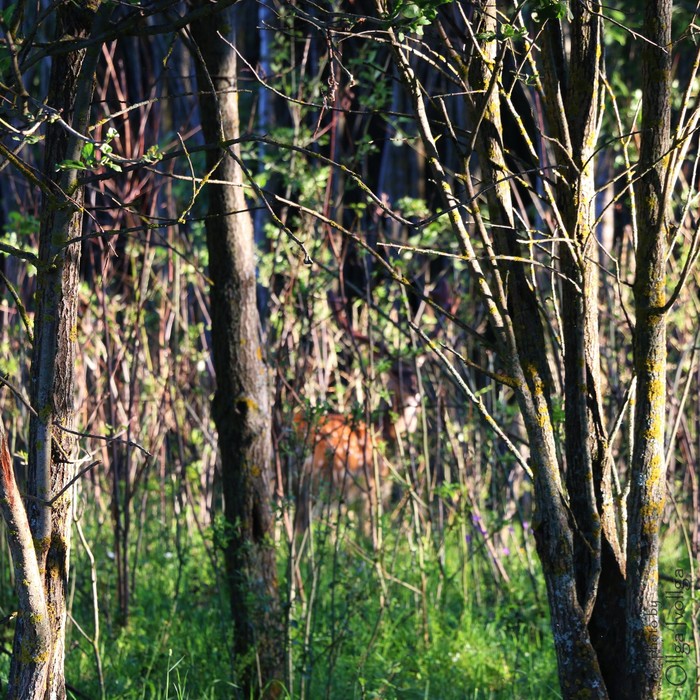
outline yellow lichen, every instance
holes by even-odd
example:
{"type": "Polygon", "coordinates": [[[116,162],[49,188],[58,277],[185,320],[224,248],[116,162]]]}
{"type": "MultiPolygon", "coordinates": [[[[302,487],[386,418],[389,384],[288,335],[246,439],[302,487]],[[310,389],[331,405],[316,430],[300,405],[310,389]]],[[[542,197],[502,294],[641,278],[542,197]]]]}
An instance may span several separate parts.
{"type": "Polygon", "coordinates": [[[255,412],[259,411],[259,406],[257,402],[251,397],[247,396],[239,396],[237,400],[237,405],[240,410],[244,408],[251,412],[255,412]]]}
{"type": "Polygon", "coordinates": [[[649,475],[647,481],[647,488],[652,489],[657,486],[660,480],[661,474],[662,459],[660,454],[656,453],[652,455],[649,464],[649,475]]]}

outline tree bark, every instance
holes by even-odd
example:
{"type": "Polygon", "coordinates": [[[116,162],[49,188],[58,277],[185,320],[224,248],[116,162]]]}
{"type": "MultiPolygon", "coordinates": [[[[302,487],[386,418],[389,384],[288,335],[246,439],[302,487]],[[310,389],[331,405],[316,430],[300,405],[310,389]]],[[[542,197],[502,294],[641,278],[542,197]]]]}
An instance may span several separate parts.
{"type": "Polygon", "coordinates": [[[627,586],[626,604],[627,632],[626,646],[627,698],[654,698],[660,695],[662,676],[661,635],[659,624],[658,584],[659,528],[665,500],[665,469],[664,438],[666,395],[666,268],[668,224],[666,180],[670,146],[671,34],[672,0],[646,0],[643,33],[649,42],[644,42],[642,64],[642,108],[641,141],[636,196],[639,213],[636,255],[636,277],[633,287],[636,315],[634,342],[634,361],[637,378],[637,394],[634,419],[634,441],[628,502],[627,586]]]}
{"type": "MultiPolygon", "coordinates": [[[[217,387],[212,407],[219,438],[226,521],[231,526],[226,555],[234,629],[237,671],[243,697],[277,697],[283,675],[284,637],[277,588],[276,557],[272,542],[273,521],[270,484],[271,456],[271,422],[269,402],[269,380],[260,343],[260,322],[256,301],[256,273],[252,224],[244,196],[238,148],[207,151],[207,169],[213,179],[227,184],[209,184],[206,227],[211,287],[212,345],[217,387]]],[[[192,24],[192,33],[200,54],[197,71],[203,136],[212,145],[239,137],[239,125],[235,52],[219,33],[231,36],[231,12],[225,12],[215,20],[192,24]]]]}
{"type": "Polygon", "coordinates": [[[425,108],[423,93],[399,42],[393,41],[394,54],[404,83],[411,97],[428,158],[445,198],[445,207],[488,308],[490,321],[497,335],[499,353],[512,383],[527,428],[537,507],[534,530],[548,594],[560,684],[564,697],[625,697],[628,683],[618,671],[625,666],[626,619],[624,614],[625,564],[611,491],[611,465],[602,410],[597,307],[598,281],[593,258],[595,209],[594,160],[600,117],[600,80],[602,41],[599,6],[576,5],[572,10],[570,49],[566,52],[560,22],[550,19],[542,36],[542,81],[538,86],[546,97],[549,136],[554,144],[556,186],[548,191],[562,241],[560,245],[564,355],[566,461],[560,459],[555,438],[552,406],[556,390],[547,361],[549,350],[545,340],[534,274],[529,273],[526,250],[519,244],[511,195],[511,174],[506,164],[501,113],[501,72],[506,43],[492,39],[500,34],[495,0],[473,3],[473,51],[465,57],[453,49],[452,58],[463,71],[464,93],[468,96],[471,127],[491,229],[483,224],[472,182],[468,155],[462,178],[467,186],[468,208],[489,261],[483,270],[474,262],[472,245],[458,216],[450,213],[460,207],[442,167],[425,108]]]}
{"type": "MultiPolygon", "coordinates": [[[[15,631],[8,697],[25,700],[66,698],[64,671],[66,606],[70,543],[70,490],[54,500],[74,476],[73,459],[75,438],[61,428],[72,428],[74,417],[74,373],[77,332],[77,308],[81,244],[73,241],[81,237],[83,190],[75,170],[58,171],[58,164],[65,160],[79,160],[83,142],[58,122],[47,125],[45,141],[44,176],[48,189],[44,192],[40,230],[34,338],[30,394],[34,411],[30,423],[26,512],[43,591],[31,590],[31,596],[37,601],[43,594],[45,613],[39,616],[21,603],[15,631]],[[48,627],[47,645],[40,654],[26,654],[27,644],[44,637],[48,627]]],[[[99,45],[58,55],[53,58],[47,102],[75,132],[86,134],[89,117],[99,45]]],[[[98,2],[61,3],[57,10],[56,40],[88,37],[94,24],[100,27],[108,9],[98,9],[98,2]]],[[[37,581],[29,578],[18,581],[18,585],[35,588],[37,581]]],[[[23,556],[25,564],[32,558],[26,550],[23,556]]]]}
{"type": "Polygon", "coordinates": [[[544,78],[549,96],[563,91],[564,110],[549,110],[550,127],[555,135],[556,151],[559,168],[556,193],[566,240],[559,247],[563,280],[561,293],[564,358],[566,486],[576,526],[574,530],[574,566],[578,598],[588,623],[588,628],[608,693],[619,698],[626,683],[619,671],[625,663],[624,577],[625,563],[618,531],[612,491],[612,461],[607,448],[608,438],[604,419],[600,368],[598,302],[599,285],[594,224],[596,217],[596,192],[594,173],[600,118],[603,41],[601,5],[576,3],[572,7],[570,56],[566,64],[555,58],[563,55],[560,23],[551,20],[547,23],[545,41],[549,62],[544,78]]]}
{"type": "MultiPolygon", "coordinates": [[[[551,415],[554,388],[547,360],[547,351],[536,294],[525,266],[519,262],[499,262],[502,278],[508,281],[508,308],[516,348],[507,357],[510,373],[516,378],[516,394],[529,436],[537,509],[534,533],[547,587],[561,689],[564,697],[607,697],[598,660],[591,641],[587,625],[590,614],[586,601],[596,599],[589,590],[598,580],[592,569],[599,568],[599,559],[585,562],[585,576],[577,576],[581,546],[565,498],[551,415]]],[[[483,179],[487,184],[486,197],[494,231],[494,249],[496,254],[510,259],[523,257],[524,252],[517,244],[510,187],[502,139],[503,128],[497,74],[499,70],[496,42],[488,41],[479,46],[483,60],[472,59],[468,85],[478,93],[470,108],[472,124],[480,123],[480,131],[475,144],[483,179]]],[[[585,301],[580,292],[564,310],[572,313],[570,341],[574,342],[575,375],[566,377],[573,385],[567,393],[567,414],[574,417],[567,426],[567,443],[571,426],[576,429],[574,436],[583,438],[582,445],[577,439],[579,470],[590,476],[591,469],[583,359],[585,354],[584,331],[586,316],[585,301]]],[[[600,551],[593,532],[598,529],[591,478],[581,504],[587,552],[600,551]]],[[[476,4],[479,15],[479,32],[487,35],[497,29],[496,0],[487,0],[476,4]]],[[[588,173],[584,168],[578,174],[580,208],[587,206],[586,197],[592,198],[592,187],[588,187],[588,173]]],[[[579,290],[584,288],[582,269],[573,263],[568,271],[579,290]]],[[[591,231],[575,231],[581,240],[570,240],[571,249],[582,248],[583,240],[591,231]]],[[[595,128],[583,104],[582,132],[595,128]]],[[[595,98],[588,94],[589,103],[595,98]]]]}

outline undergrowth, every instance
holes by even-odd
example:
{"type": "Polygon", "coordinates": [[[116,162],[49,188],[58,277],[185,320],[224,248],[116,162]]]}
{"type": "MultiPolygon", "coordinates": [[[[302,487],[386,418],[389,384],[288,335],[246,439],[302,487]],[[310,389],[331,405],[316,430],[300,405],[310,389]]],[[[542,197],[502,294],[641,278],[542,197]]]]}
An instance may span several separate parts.
{"type": "MultiPolygon", "coordinates": [[[[475,549],[462,574],[462,547],[448,531],[441,552],[418,567],[414,550],[389,532],[382,555],[374,559],[359,548],[354,533],[338,541],[331,537],[317,541],[313,559],[305,559],[300,569],[305,593],[288,603],[289,637],[285,643],[292,659],[293,677],[286,697],[341,700],[443,700],[560,697],[544,589],[539,573],[529,571],[521,548],[514,547],[503,560],[510,581],[497,580],[485,555],[475,549]]],[[[226,599],[212,541],[204,540],[195,528],[172,533],[157,519],[146,520],[127,626],[116,624],[113,564],[105,528],[87,528],[96,558],[100,613],[100,652],[105,682],[105,697],[111,700],[226,700],[236,696],[231,661],[232,636],[226,599]]],[[[663,698],[694,697],[694,657],[684,653],[678,664],[671,656],[681,640],[694,649],[690,621],[692,595],[685,583],[689,565],[679,540],[668,538],[661,567],[660,602],[667,670],[675,664],[665,681],[663,698]],[[680,610],[685,627],[669,624],[680,620],[673,611],[680,610]],[[675,687],[671,682],[686,675],[689,680],[675,687]]],[[[74,624],[69,624],[66,667],[70,698],[101,698],[93,649],[74,624]]],[[[89,637],[94,635],[89,563],[76,538],[73,561],[74,589],[71,616],[89,637]]],[[[8,570],[4,568],[2,586],[4,609],[9,605],[8,570]]],[[[4,654],[0,661],[0,679],[6,684],[10,656],[4,654]]],[[[286,558],[280,551],[281,590],[286,590],[286,558]]],[[[11,648],[10,628],[3,629],[3,648],[11,648]]],[[[517,531],[512,538],[524,543],[530,532],[517,531]]]]}
{"type": "MultiPolygon", "coordinates": [[[[557,688],[554,656],[549,634],[546,605],[519,557],[514,555],[507,561],[510,583],[496,582],[479,550],[467,565],[470,573],[466,581],[460,574],[462,563],[454,534],[447,534],[441,562],[428,560],[424,568],[425,605],[421,591],[421,574],[406,540],[386,538],[381,575],[371,556],[358,546],[358,538],[351,532],[338,543],[332,536],[317,542],[313,559],[302,562],[306,601],[297,596],[287,607],[290,622],[287,649],[292,658],[293,677],[290,698],[366,699],[556,697],[557,688]],[[309,588],[316,577],[312,601],[309,588]]],[[[213,542],[205,542],[194,528],[175,536],[154,519],[146,521],[128,624],[123,629],[116,624],[114,605],[114,578],[108,540],[102,542],[99,530],[93,533],[100,585],[101,651],[107,699],[206,699],[233,698],[235,693],[231,669],[231,631],[226,597],[212,562],[213,542]]],[[[66,675],[76,698],[100,698],[92,647],[73,627],[70,633],[66,675]]],[[[87,561],[77,542],[73,565],[76,584],[72,615],[90,635],[92,614],[87,561]]],[[[280,553],[281,591],[285,591],[286,554],[280,553]]]]}

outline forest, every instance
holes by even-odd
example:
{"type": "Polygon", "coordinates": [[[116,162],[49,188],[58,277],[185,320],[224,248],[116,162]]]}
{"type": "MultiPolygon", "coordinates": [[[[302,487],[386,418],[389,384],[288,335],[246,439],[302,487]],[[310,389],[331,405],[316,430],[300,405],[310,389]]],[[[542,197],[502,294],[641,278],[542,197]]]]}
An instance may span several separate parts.
{"type": "Polygon", "coordinates": [[[699,698],[700,430],[700,4],[685,0],[330,0],[0,0],[0,694],[12,700],[360,700],[613,699],[699,698]]]}

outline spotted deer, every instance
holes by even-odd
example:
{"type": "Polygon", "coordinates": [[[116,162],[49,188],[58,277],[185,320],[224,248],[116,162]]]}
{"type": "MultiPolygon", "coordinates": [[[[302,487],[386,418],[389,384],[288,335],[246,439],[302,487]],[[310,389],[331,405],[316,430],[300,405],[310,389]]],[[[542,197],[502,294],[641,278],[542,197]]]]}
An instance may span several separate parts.
{"type": "Polygon", "coordinates": [[[376,443],[382,439],[389,449],[396,443],[398,436],[413,433],[417,429],[420,400],[417,377],[412,362],[404,360],[393,364],[387,384],[387,390],[391,403],[379,428],[373,430],[363,421],[350,414],[330,413],[314,418],[308,418],[298,414],[294,417],[296,435],[305,452],[299,480],[295,526],[298,531],[308,525],[312,511],[318,512],[325,502],[326,507],[342,505],[358,510],[365,526],[369,523],[368,512],[379,497],[386,502],[391,490],[388,461],[376,443]]]}

